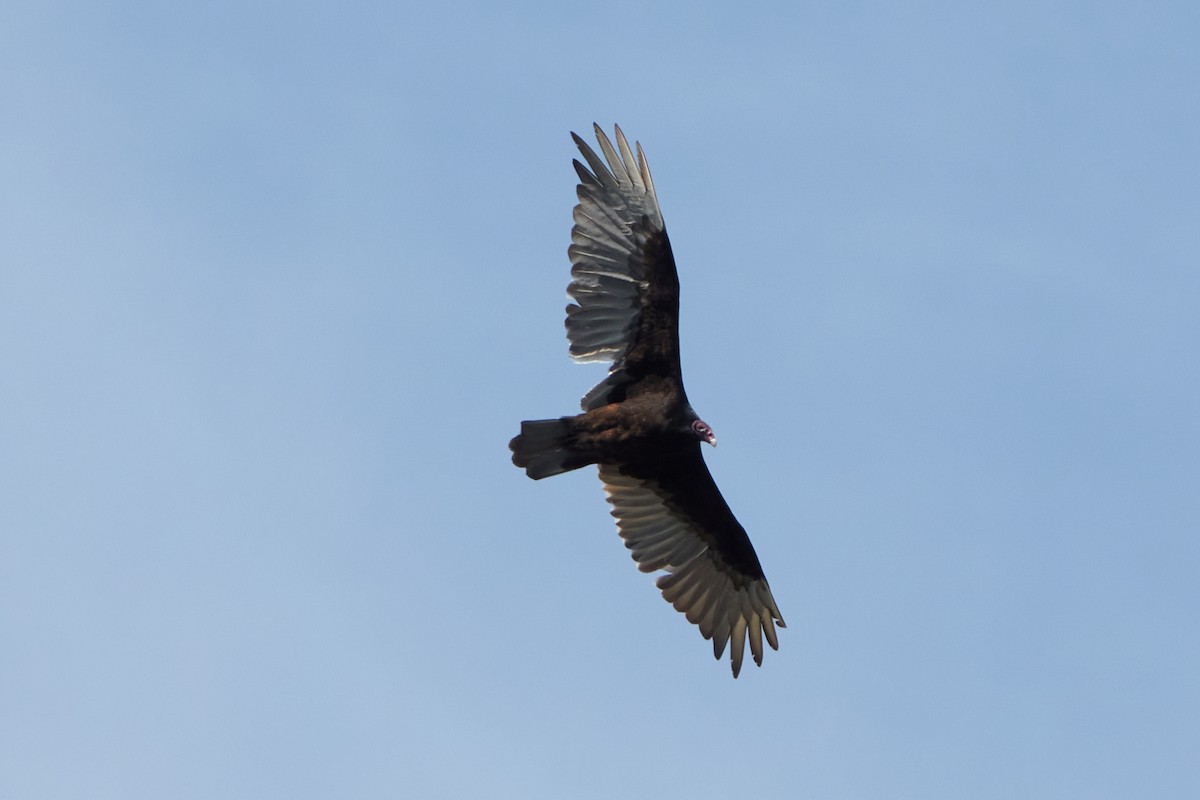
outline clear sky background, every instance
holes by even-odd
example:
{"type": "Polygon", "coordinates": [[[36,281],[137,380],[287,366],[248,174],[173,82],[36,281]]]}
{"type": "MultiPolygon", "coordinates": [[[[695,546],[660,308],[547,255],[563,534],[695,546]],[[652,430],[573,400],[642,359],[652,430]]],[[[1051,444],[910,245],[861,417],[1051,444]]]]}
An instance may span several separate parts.
{"type": "Polygon", "coordinates": [[[1200,796],[1200,22],[1197,3],[426,3],[15,3],[0,11],[0,789],[5,798],[731,798],[1188,798],[1200,796]],[[706,455],[721,488],[753,539],[789,626],[763,666],[737,679],[628,558],[592,469],[534,484],[508,462],[519,420],[570,413],[604,369],[570,363],[562,324],[574,183],[570,129],[589,135],[591,122],[618,123],[648,151],[682,277],[682,353],[690,398],[722,442],[706,455]]]}

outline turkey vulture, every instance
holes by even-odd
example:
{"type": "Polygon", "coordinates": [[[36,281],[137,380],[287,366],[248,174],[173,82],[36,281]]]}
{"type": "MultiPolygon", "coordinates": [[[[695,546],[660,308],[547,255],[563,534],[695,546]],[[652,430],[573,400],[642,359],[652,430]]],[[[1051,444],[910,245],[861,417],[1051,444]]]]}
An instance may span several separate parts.
{"type": "Polygon", "coordinates": [[[582,398],[583,414],[548,420],[522,421],[520,434],[511,440],[512,461],[536,480],[596,463],[620,534],[642,572],[665,571],[656,582],[664,597],[712,642],[717,660],[730,642],[732,673],[739,675],[747,634],[755,664],[762,665],[763,639],[778,650],[775,626],[785,627],[752,544],[716,486],[701,454],[701,442],[716,446],[716,436],[690,406],[682,382],[678,334],[679,286],[675,263],[644,152],[638,143],[636,160],[620,127],[616,127],[616,150],[599,125],[593,125],[604,160],[577,134],[571,134],[588,166],[573,161],[579,180],[569,256],[572,265],[565,322],[571,357],[579,362],[612,361],[607,377],[582,398]]]}

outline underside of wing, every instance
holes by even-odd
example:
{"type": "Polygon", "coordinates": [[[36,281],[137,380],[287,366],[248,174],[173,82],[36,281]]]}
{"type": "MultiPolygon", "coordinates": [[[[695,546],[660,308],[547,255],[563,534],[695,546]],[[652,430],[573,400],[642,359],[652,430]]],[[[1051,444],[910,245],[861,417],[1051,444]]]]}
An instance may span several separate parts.
{"type": "Polygon", "coordinates": [[[642,572],[665,571],[656,583],[666,600],[687,617],[714,646],[714,655],[720,660],[728,643],[734,677],[740,673],[747,637],[755,664],[762,665],[764,637],[772,649],[778,649],[776,627],[786,627],[747,535],[722,498],[697,448],[695,454],[668,461],[622,465],[600,465],[599,470],[621,536],[642,572]]]}
{"type": "Polygon", "coordinates": [[[571,356],[580,362],[611,361],[610,375],[583,398],[585,410],[614,401],[613,393],[645,371],[654,370],[678,373],[678,278],[649,168],[640,145],[636,145],[636,158],[619,126],[616,130],[616,148],[598,126],[594,128],[603,158],[577,135],[572,135],[586,163],[573,162],[580,179],[570,253],[572,279],[567,292],[574,302],[567,307],[566,327],[571,356]]]}

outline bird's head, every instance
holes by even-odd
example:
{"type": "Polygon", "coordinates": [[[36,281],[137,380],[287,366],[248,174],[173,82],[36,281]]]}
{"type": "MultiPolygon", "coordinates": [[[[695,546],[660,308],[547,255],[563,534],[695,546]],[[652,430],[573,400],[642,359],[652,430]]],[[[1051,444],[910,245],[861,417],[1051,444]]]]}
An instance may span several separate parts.
{"type": "Polygon", "coordinates": [[[693,431],[697,438],[715,447],[717,443],[716,437],[711,427],[701,419],[695,419],[691,425],[693,431]]]}

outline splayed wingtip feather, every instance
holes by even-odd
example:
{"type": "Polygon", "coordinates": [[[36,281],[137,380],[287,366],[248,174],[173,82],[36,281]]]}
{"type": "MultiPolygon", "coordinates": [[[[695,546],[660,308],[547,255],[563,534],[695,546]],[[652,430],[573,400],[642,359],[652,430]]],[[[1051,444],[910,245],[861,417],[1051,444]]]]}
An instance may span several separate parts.
{"type": "Polygon", "coordinates": [[[747,622],[744,616],[739,614],[735,620],[731,634],[731,665],[734,677],[736,678],[740,672],[744,655],[747,622]]]}

